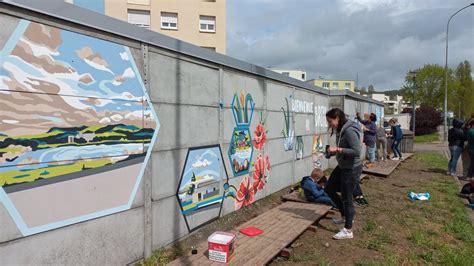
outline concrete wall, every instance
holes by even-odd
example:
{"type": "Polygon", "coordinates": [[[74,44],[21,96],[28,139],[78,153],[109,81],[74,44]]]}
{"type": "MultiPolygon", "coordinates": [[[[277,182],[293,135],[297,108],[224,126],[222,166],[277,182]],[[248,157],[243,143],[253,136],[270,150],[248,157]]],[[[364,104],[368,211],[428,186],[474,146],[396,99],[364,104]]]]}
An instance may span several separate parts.
{"type": "MultiPolygon", "coordinates": [[[[322,146],[333,141],[329,137],[324,115],[329,108],[329,95],[301,87],[296,83],[279,81],[257,73],[246,72],[208,60],[204,60],[138,42],[56,19],[2,6],[0,20],[4,26],[0,39],[0,44],[4,45],[17,25],[20,18],[102,39],[129,47],[150,101],[150,106],[155,112],[159,121],[159,132],[155,142],[151,143],[149,156],[135,196],[127,207],[114,212],[87,217],[79,222],[53,226],[28,233],[23,232],[6,198],[1,193],[0,216],[0,265],[31,264],[95,264],[112,265],[129,263],[148,255],[153,250],[164,246],[180,239],[207,222],[230,213],[297,182],[317,164],[325,168],[332,165],[329,160],[318,158],[318,147],[314,148],[318,138],[322,146]],[[219,171],[222,192],[220,200],[214,209],[202,208],[188,216],[183,214],[183,205],[176,193],[183,180],[185,166],[190,159],[190,150],[201,148],[205,150],[216,146],[220,148],[222,156],[217,156],[213,163],[223,164],[219,171]],[[266,134],[264,145],[259,149],[255,143],[250,145],[253,152],[248,174],[234,173],[229,155],[236,126],[232,106],[240,95],[250,95],[254,104],[253,117],[243,130],[248,130],[253,141],[258,125],[263,126],[266,134]],[[254,174],[262,164],[264,169],[259,176],[254,174]],[[241,198],[243,188],[251,197],[241,198]],[[299,144],[288,150],[288,143],[296,144],[299,139],[299,144]],[[261,186],[253,188],[257,181],[262,181],[261,186]],[[293,130],[294,135],[282,134],[293,130]]],[[[353,115],[356,102],[346,99],[341,101],[348,114],[353,115]]],[[[362,110],[369,110],[369,105],[359,101],[362,110]]],[[[67,201],[67,198],[55,198],[54,201],[67,201]]],[[[49,212],[46,208],[37,213],[49,212]]]]}

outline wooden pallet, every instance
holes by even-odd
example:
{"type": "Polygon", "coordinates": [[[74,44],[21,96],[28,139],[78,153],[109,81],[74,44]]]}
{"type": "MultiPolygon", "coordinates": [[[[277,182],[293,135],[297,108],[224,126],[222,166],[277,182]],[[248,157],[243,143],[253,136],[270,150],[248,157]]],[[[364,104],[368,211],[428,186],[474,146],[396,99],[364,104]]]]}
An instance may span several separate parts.
{"type": "MultiPolygon", "coordinates": [[[[380,176],[387,176],[391,174],[402,161],[386,160],[388,161],[383,162],[379,161],[374,163],[375,165],[374,167],[368,168],[364,166],[363,169],[363,173],[380,176]]],[[[403,153],[405,159],[407,159],[412,156],[412,153],[403,153]]]]}
{"type": "MultiPolygon", "coordinates": [[[[280,251],[289,245],[315,222],[323,217],[330,210],[330,206],[297,202],[285,202],[279,206],[268,211],[254,218],[231,231],[233,233],[237,234],[237,239],[235,245],[235,250],[230,263],[232,265],[264,265],[269,262],[280,253],[280,251]],[[251,225],[264,230],[263,234],[252,237],[247,236],[237,232],[242,228],[250,227],[251,225]]],[[[220,263],[210,261],[207,256],[207,243],[203,243],[198,248],[198,254],[194,255],[188,254],[181,257],[170,263],[170,265],[223,265],[220,263]]]]}

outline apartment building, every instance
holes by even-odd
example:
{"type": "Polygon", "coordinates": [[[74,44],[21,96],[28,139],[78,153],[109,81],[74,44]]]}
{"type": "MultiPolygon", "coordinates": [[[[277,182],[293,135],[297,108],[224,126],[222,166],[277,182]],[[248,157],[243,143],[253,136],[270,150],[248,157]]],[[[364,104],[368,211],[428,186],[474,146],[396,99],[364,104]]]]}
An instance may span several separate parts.
{"type": "Polygon", "coordinates": [[[276,69],[270,68],[270,70],[292,78],[297,79],[302,81],[306,81],[307,75],[307,74],[305,71],[299,70],[278,69],[276,69]]]}
{"type": "Polygon", "coordinates": [[[411,107],[411,105],[403,100],[403,96],[397,95],[390,96],[383,93],[374,93],[372,94],[371,95],[372,99],[379,101],[384,102],[384,107],[386,115],[387,114],[400,114],[403,110],[403,109],[407,107],[411,107]]]}
{"type": "Polygon", "coordinates": [[[65,0],[68,2],[136,25],[140,27],[146,28],[198,46],[212,50],[222,54],[226,53],[226,0],[65,0]]]}
{"type": "Polygon", "coordinates": [[[355,81],[353,80],[339,80],[319,79],[314,79],[307,81],[307,82],[315,86],[317,86],[325,88],[329,90],[349,90],[354,92],[355,88],[355,81]]]}

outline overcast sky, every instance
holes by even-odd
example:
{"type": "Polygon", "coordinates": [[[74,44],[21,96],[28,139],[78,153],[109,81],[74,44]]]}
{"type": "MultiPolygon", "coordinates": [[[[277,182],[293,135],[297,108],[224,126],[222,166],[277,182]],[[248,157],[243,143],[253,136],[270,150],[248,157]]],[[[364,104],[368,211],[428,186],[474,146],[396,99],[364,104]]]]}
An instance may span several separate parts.
{"type": "MultiPolygon", "coordinates": [[[[410,69],[418,68],[427,63],[434,63],[444,66],[445,58],[446,23],[450,16],[456,11],[474,1],[457,0],[232,0],[227,0],[228,10],[227,39],[227,55],[264,67],[298,69],[307,71],[309,79],[321,77],[339,79],[355,79],[358,71],[359,87],[373,84],[376,90],[398,89],[403,85],[405,73],[410,69]]],[[[466,59],[474,66],[474,7],[469,7],[458,14],[450,21],[448,66],[454,67],[466,59]]]]}

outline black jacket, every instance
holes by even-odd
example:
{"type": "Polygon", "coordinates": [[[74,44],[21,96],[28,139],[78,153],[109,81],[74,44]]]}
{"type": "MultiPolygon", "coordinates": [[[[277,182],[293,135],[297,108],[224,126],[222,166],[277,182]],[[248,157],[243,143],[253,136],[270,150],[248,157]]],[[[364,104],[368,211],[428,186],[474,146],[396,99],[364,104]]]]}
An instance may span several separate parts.
{"type": "Polygon", "coordinates": [[[466,139],[464,130],[462,130],[463,121],[454,118],[453,123],[453,128],[450,129],[448,133],[448,138],[449,146],[458,146],[463,147],[466,139]]]}

